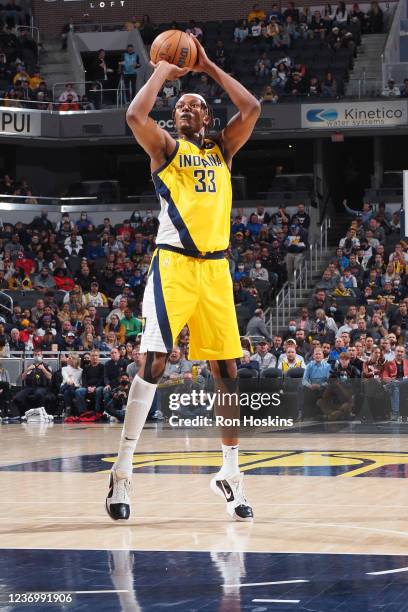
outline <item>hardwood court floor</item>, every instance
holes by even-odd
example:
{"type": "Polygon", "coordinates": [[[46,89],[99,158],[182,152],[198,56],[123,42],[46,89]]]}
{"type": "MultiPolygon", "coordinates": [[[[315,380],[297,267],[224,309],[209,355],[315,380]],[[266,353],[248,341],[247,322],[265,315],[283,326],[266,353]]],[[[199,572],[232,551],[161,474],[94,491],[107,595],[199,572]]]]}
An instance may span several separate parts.
{"type": "MultiPolygon", "coordinates": [[[[191,437],[184,431],[174,431],[171,436],[160,436],[154,426],[144,430],[135,458],[132,496],[133,510],[130,523],[117,525],[105,515],[104,504],[109,469],[115,458],[121,427],[117,425],[85,425],[1,424],[0,429],[0,546],[1,552],[0,573],[14,566],[21,582],[21,562],[31,563],[30,585],[23,590],[38,589],[41,576],[46,580],[49,565],[79,563],[79,567],[102,564],[104,580],[110,571],[108,584],[112,585],[112,564],[129,566],[129,550],[139,562],[137,572],[152,566],[157,575],[172,563],[183,568],[185,583],[193,566],[208,575],[217,569],[213,593],[207,583],[198,585],[190,603],[178,604],[179,609],[188,611],[199,610],[255,610],[256,597],[237,597],[241,587],[219,591],[221,585],[241,583],[250,573],[255,585],[273,569],[273,577],[299,579],[312,568],[321,576],[328,570],[327,561],[330,557],[333,584],[349,579],[350,566],[392,573],[391,606],[383,608],[393,612],[408,609],[408,571],[408,567],[408,501],[408,436],[397,431],[376,434],[334,433],[284,433],[242,439],[241,467],[245,474],[245,491],[253,506],[256,518],[253,524],[231,522],[220,499],[214,496],[207,484],[221,461],[218,440],[191,437]],[[225,604],[226,591],[232,599],[225,604]]],[[[89,604],[77,603],[74,609],[129,610],[154,610],[159,586],[151,586],[147,572],[139,575],[141,583],[153,587],[142,603],[109,603],[108,598],[89,604]]],[[[348,606],[344,610],[374,610],[381,598],[369,603],[351,598],[348,586],[348,606]]],[[[337,593],[336,606],[325,598],[318,610],[343,610],[341,589],[337,593]]],[[[309,598],[327,596],[327,576],[315,591],[307,591],[309,598]]],[[[357,587],[355,575],[352,592],[361,588],[367,598],[367,570],[357,587]]],[[[264,609],[281,609],[271,599],[264,609]]],[[[79,570],[74,581],[77,586],[84,578],[79,570]]],[[[384,586],[379,578],[376,584],[380,593],[384,586]]],[[[60,588],[73,588],[65,582],[60,588]]]]}
{"type": "Polygon", "coordinates": [[[121,428],[116,425],[75,426],[28,424],[0,426],[0,539],[2,547],[78,548],[95,549],[127,548],[149,550],[239,550],[243,551],[405,554],[408,549],[408,487],[402,476],[408,468],[408,436],[295,434],[243,439],[241,447],[246,453],[242,460],[245,473],[245,490],[257,516],[254,525],[231,523],[222,501],[213,495],[208,486],[211,475],[220,463],[217,439],[190,438],[178,431],[171,437],[159,437],[154,428],[144,431],[137,452],[145,461],[135,468],[132,493],[133,511],[129,525],[118,525],[108,519],[103,508],[109,467],[114,459],[121,428]],[[381,477],[371,477],[377,471],[381,477]],[[361,465],[368,471],[361,473],[361,465]]]}

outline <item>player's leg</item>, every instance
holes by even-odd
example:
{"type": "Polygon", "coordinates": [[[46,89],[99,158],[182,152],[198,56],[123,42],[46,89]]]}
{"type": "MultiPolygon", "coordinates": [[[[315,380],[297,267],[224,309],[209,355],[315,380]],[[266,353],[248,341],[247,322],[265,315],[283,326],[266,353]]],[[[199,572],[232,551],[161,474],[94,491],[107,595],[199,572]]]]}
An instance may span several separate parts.
{"type": "Polygon", "coordinates": [[[106,500],[106,508],[112,519],[128,519],[130,515],[129,491],[134,451],[153,401],[158,381],[164,370],[168,353],[172,350],[173,344],[195,306],[194,287],[194,271],[183,256],[176,253],[158,251],[153,258],[143,300],[143,317],[145,322],[140,350],[146,354],[145,362],[132,383],[129,395],[121,441],[117,460],[111,471],[109,495],[106,500]]]}
{"type": "MultiPolygon", "coordinates": [[[[215,383],[215,388],[226,401],[221,401],[216,408],[216,414],[223,417],[239,419],[239,402],[237,384],[236,358],[242,357],[242,351],[233,298],[231,277],[227,259],[204,261],[201,267],[200,282],[200,298],[194,313],[188,322],[190,333],[190,359],[209,360],[215,383]]],[[[212,490],[226,499],[228,513],[237,520],[253,520],[252,510],[245,498],[242,489],[242,475],[239,470],[238,457],[238,427],[221,427],[221,433],[223,456],[223,466],[211,482],[212,490]]]]}
{"type": "Polygon", "coordinates": [[[111,518],[115,520],[127,520],[130,516],[130,503],[129,496],[133,463],[133,455],[152,404],[157,387],[157,383],[164,371],[168,354],[148,351],[145,356],[143,365],[133,380],[129,393],[124,422],[117,459],[111,471],[108,495],[106,499],[106,509],[111,518]]]}
{"type": "Polygon", "coordinates": [[[228,418],[227,424],[221,424],[220,428],[223,463],[221,468],[211,481],[211,488],[213,492],[225,499],[227,503],[227,511],[236,521],[253,521],[253,511],[244,494],[243,487],[243,476],[239,468],[239,428],[238,424],[240,416],[239,397],[237,381],[237,371],[235,358],[223,360],[210,361],[211,370],[214,380],[214,386],[220,400],[215,406],[215,414],[224,420],[228,418]]]}

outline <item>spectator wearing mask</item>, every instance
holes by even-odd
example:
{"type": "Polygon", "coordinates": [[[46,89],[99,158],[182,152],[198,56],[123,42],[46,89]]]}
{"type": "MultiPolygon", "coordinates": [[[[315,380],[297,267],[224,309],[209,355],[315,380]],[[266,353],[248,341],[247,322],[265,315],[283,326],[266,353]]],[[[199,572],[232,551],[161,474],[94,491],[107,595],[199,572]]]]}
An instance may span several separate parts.
{"type": "Polygon", "coordinates": [[[27,410],[34,407],[44,407],[49,389],[50,383],[52,378],[52,374],[49,368],[43,361],[42,352],[36,349],[33,356],[34,362],[26,368],[21,377],[25,385],[22,390],[15,395],[13,401],[19,411],[20,415],[24,415],[27,410]]]}
{"type": "Polygon", "coordinates": [[[260,260],[256,260],[254,268],[251,269],[249,275],[251,280],[256,281],[254,280],[259,280],[267,282],[269,282],[269,277],[268,272],[266,268],[262,267],[262,264],[260,260]]]}

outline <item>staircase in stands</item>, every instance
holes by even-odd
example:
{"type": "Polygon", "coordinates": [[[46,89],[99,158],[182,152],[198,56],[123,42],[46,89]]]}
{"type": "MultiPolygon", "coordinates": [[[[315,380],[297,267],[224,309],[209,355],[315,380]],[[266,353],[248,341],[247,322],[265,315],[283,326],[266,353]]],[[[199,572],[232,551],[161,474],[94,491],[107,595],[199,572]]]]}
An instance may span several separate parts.
{"type": "Polygon", "coordinates": [[[347,97],[355,97],[378,96],[382,90],[382,69],[381,58],[387,38],[387,34],[370,34],[362,37],[362,42],[358,50],[358,54],[355,60],[353,68],[350,74],[345,93],[347,97]]]}
{"type": "MultiPolygon", "coordinates": [[[[295,282],[296,288],[296,295],[294,295],[294,288],[288,286],[281,289],[281,296],[276,296],[275,301],[265,312],[266,323],[271,334],[281,333],[286,329],[287,323],[291,318],[297,318],[302,307],[306,306],[315,291],[315,285],[320,279],[329,262],[335,258],[335,252],[341,238],[345,236],[348,227],[352,218],[342,211],[333,213],[333,220],[327,232],[327,244],[326,248],[318,249],[307,256],[305,263],[307,267],[308,282],[307,289],[299,278],[299,272],[295,282]],[[283,310],[284,317],[280,316],[283,310]],[[311,256],[314,260],[311,264],[311,256]],[[279,314],[276,312],[279,308],[279,314]]],[[[304,275],[304,265],[303,267],[303,277],[304,275]]]]}
{"type": "Polygon", "coordinates": [[[55,39],[48,39],[44,42],[41,57],[41,75],[47,84],[48,88],[52,91],[52,87],[55,83],[74,82],[75,80],[72,71],[68,51],[66,50],[61,50],[61,40],[55,39]]]}

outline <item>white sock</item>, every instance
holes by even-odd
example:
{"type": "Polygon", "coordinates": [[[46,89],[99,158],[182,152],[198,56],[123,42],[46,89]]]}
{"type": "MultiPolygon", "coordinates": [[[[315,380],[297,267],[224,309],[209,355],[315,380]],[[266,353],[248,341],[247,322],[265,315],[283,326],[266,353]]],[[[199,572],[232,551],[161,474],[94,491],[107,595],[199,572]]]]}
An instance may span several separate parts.
{"type": "Polygon", "coordinates": [[[122,432],[118,454],[118,458],[114,465],[117,475],[121,478],[130,478],[132,473],[133,465],[133,455],[139,438],[152,404],[157,386],[158,385],[149,383],[138,376],[136,376],[133,381],[130,389],[126,411],[124,425],[122,432]]]}
{"type": "Polygon", "coordinates": [[[231,446],[226,445],[222,444],[223,462],[222,466],[221,471],[224,476],[233,476],[237,475],[240,471],[239,467],[238,458],[239,445],[231,446]]]}

